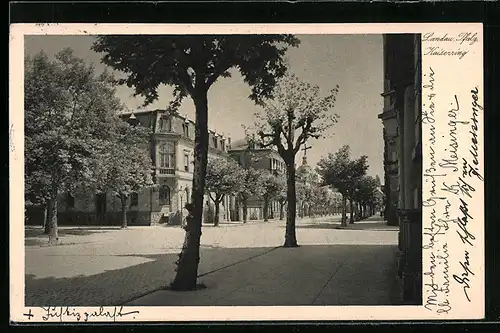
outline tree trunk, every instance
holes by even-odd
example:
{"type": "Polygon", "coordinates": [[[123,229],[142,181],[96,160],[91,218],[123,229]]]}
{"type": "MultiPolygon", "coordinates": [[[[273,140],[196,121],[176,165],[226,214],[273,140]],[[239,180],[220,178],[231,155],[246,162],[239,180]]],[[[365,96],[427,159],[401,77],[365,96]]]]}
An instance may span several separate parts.
{"type": "Polygon", "coordinates": [[[347,225],[347,219],[346,221],[347,213],[347,199],[345,195],[342,195],[342,208],[341,215],[342,213],[341,221],[341,225],[344,227],[348,226],[347,225]]]}
{"type": "Polygon", "coordinates": [[[214,203],[215,207],[214,225],[215,227],[219,226],[219,221],[220,203],[220,199],[216,199],[214,203]]]}
{"type": "Polygon", "coordinates": [[[283,220],[284,218],[284,206],[285,204],[280,202],[280,211],[279,220],[283,220]]]}
{"type": "Polygon", "coordinates": [[[53,245],[58,243],[58,224],[57,216],[58,208],[57,191],[53,191],[55,192],[52,196],[51,200],[50,201],[50,223],[49,240],[49,244],[53,245]]]}
{"type": "MultiPolygon", "coordinates": [[[[197,286],[197,280],[199,261],[200,260],[199,253],[202,224],[203,205],[209,136],[208,135],[208,112],[207,89],[200,89],[201,85],[201,81],[196,83],[197,88],[193,99],[196,111],[194,167],[191,198],[192,208],[192,216],[188,217],[187,221],[185,238],[182,249],[177,262],[176,276],[171,284],[171,288],[175,290],[194,290],[197,286]]],[[[202,80],[197,75],[196,81],[202,80]]]]}
{"type": "Polygon", "coordinates": [[[127,228],[127,212],[128,196],[122,195],[120,195],[121,205],[122,221],[121,228],[127,228]]]}
{"type": "Polygon", "coordinates": [[[243,218],[243,223],[246,223],[248,218],[247,200],[245,197],[242,202],[243,218]]]}
{"type": "Polygon", "coordinates": [[[268,218],[269,204],[269,199],[268,195],[264,195],[264,205],[263,209],[264,213],[264,222],[268,222],[268,218]]]}
{"type": "Polygon", "coordinates": [[[296,199],[295,176],[295,170],[294,161],[291,161],[291,163],[287,163],[287,199],[288,205],[287,210],[286,227],[284,247],[298,247],[296,236],[295,224],[296,212],[296,199]]]}
{"type": "Polygon", "coordinates": [[[44,210],[44,234],[48,235],[50,232],[50,228],[52,212],[51,207],[51,201],[50,199],[46,202],[44,210]]]}
{"type": "Polygon", "coordinates": [[[46,226],[47,218],[47,204],[45,203],[43,207],[44,208],[43,217],[42,223],[42,227],[45,227],[46,226]]]}
{"type": "Polygon", "coordinates": [[[354,222],[354,214],[353,210],[354,210],[353,204],[353,200],[351,199],[349,200],[350,208],[350,224],[353,224],[354,222]]]}

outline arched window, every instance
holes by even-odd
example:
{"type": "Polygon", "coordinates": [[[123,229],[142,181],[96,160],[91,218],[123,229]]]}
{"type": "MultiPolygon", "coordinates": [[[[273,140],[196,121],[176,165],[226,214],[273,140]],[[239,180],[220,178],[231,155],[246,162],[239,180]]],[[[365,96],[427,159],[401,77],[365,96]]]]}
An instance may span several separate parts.
{"type": "Polygon", "coordinates": [[[166,185],[162,185],[159,190],[159,201],[161,205],[169,205],[171,204],[170,193],[170,188],[166,185]]]}
{"type": "Polygon", "coordinates": [[[186,203],[189,203],[190,202],[189,189],[187,186],[185,189],[186,203]]]}

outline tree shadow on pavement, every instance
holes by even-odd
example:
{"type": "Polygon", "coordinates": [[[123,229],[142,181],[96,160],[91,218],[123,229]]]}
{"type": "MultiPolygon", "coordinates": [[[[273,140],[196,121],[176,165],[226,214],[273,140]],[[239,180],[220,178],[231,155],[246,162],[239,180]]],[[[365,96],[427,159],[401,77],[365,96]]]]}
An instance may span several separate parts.
{"type": "MultiPolygon", "coordinates": [[[[186,292],[160,291],[168,294],[160,300],[167,305],[177,306],[184,305],[300,305],[301,292],[307,289],[316,295],[314,305],[397,305],[399,292],[395,283],[397,274],[396,247],[383,245],[303,245],[298,248],[275,248],[271,247],[249,248],[227,248],[205,247],[201,249],[199,273],[199,283],[206,283],[208,288],[201,291],[186,292]],[[217,299],[229,295],[241,298],[228,298],[224,304],[216,303],[217,299]],[[259,294],[264,294],[265,300],[263,304],[259,294]],[[315,258],[323,258],[316,263],[315,258]]],[[[112,306],[123,305],[133,300],[166,288],[175,275],[175,261],[179,255],[175,254],[139,255],[152,261],[120,269],[108,271],[90,276],[77,276],[69,278],[37,278],[31,274],[25,275],[25,306],[112,306]]]]}
{"type": "MultiPolygon", "coordinates": [[[[80,275],[67,278],[57,278],[49,277],[41,279],[32,274],[25,274],[25,300],[26,306],[103,306],[120,305],[132,299],[168,286],[175,275],[175,262],[178,258],[178,252],[160,255],[138,255],[134,257],[148,258],[152,261],[115,270],[107,270],[102,273],[88,276],[80,275]]],[[[268,252],[275,248],[222,248],[201,246],[200,251],[200,263],[198,273],[202,275],[268,252]]],[[[130,255],[109,257],[132,257],[130,255]]],[[[93,261],[92,256],[88,256],[88,260],[93,261]]],[[[51,265],[47,261],[44,265],[51,265]]]]}

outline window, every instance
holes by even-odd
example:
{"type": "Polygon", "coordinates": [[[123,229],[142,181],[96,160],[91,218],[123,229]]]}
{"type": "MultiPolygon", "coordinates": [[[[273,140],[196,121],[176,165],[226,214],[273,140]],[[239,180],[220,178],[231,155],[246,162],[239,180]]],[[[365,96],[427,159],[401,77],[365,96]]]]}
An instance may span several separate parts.
{"type": "Polygon", "coordinates": [[[183,122],[183,132],[184,136],[189,137],[189,124],[185,122],[184,124],[183,122]]]}
{"type": "Polygon", "coordinates": [[[166,185],[162,185],[159,190],[159,203],[162,205],[170,205],[170,188],[166,185]]]}
{"type": "Polygon", "coordinates": [[[185,171],[189,171],[189,153],[185,153],[184,156],[184,169],[185,171]]]}
{"type": "Polygon", "coordinates": [[[163,168],[174,168],[175,166],[175,157],[174,148],[173,144],[169,143],[168,144],[164,143],[164,144],[160,145],[160,167],[163,168]]]}
{"type": "Polygon", "coordinates": [[[130,207],[138,206],[138,194],[137,192],[133,192],[131,195],[130,200],[130,207]]]}
{"type": "Polygon", "coordinates": [[[172,129],[172,127],[171,118],[162,117],[160,120],[160,131],[171,131],[172,129]]]}
{"type": "Polygon", "coordinates": [[[69,191],[66,196],[66,202],[67,208],[74,208],[75,206],[75,199],[69,191]]]}
{"type": "Polygon", "coordinates": [[[190,201],[189,190],[190,189],[186,187],[185,189],[186,203],[189,203],[190,201]]]}

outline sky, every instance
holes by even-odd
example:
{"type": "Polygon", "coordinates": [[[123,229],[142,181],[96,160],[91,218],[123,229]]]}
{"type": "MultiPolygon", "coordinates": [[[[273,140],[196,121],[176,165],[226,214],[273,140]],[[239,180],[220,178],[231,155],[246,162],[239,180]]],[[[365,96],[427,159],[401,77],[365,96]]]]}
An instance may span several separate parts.
{"type": "MultiPolygon", "coordinates": [[[[340,88],[336,104],[333,111],[339,115],[338,123],[330,129],[323,139],[311,140],[307,144],[312,147],[307,152],[308,165],[314,166],[323,157],[335,152],[344,144],[350,145],[353,158],[367,154],[369,166],[368,175],[383,177],[383,141],[382,122],[376,117],[383,110],[383,100],[380,94],[383,92],[383,58],[382,35],[297,35],[301,42],[299,47],[289,49],[286,56],[290,66],[290,71],[305,81],[318,86],[325,93],[333,88],[338,84],[340,88]]],[[[244,137],[243,125],[253,124],[253,114],[261,110],[248,97],[251,89],[245,84],[237,71],[232,71],[232,77],[219,79],[210,89],[208,94],[209,112],[209,128],[230,137],[233,142],[244,137]]],[[[42,50],[50,56],[67,47],[72,48],[76,56],[94,64],[99,73],[107,67],[99,61],[102,55],[90,50],[94,39],[90,36],[41,36],[25,36],[25,55],[34,55],[42,50]]],[[[117,90],[118,96],[130,110],[144,110],[142,97],[133,97],[133,89],[121,85],[117,90]]],[[[172,98],[172,89],[162,85],[159,90],[159,99],[144,109],[165,109],[172,98]]],[[[194,105],[188,97],[178,111],[194,120],[194,105]]],[[[300,164],[304,152],[300,151],[296,158],[296,163],[300,164]]]]}

